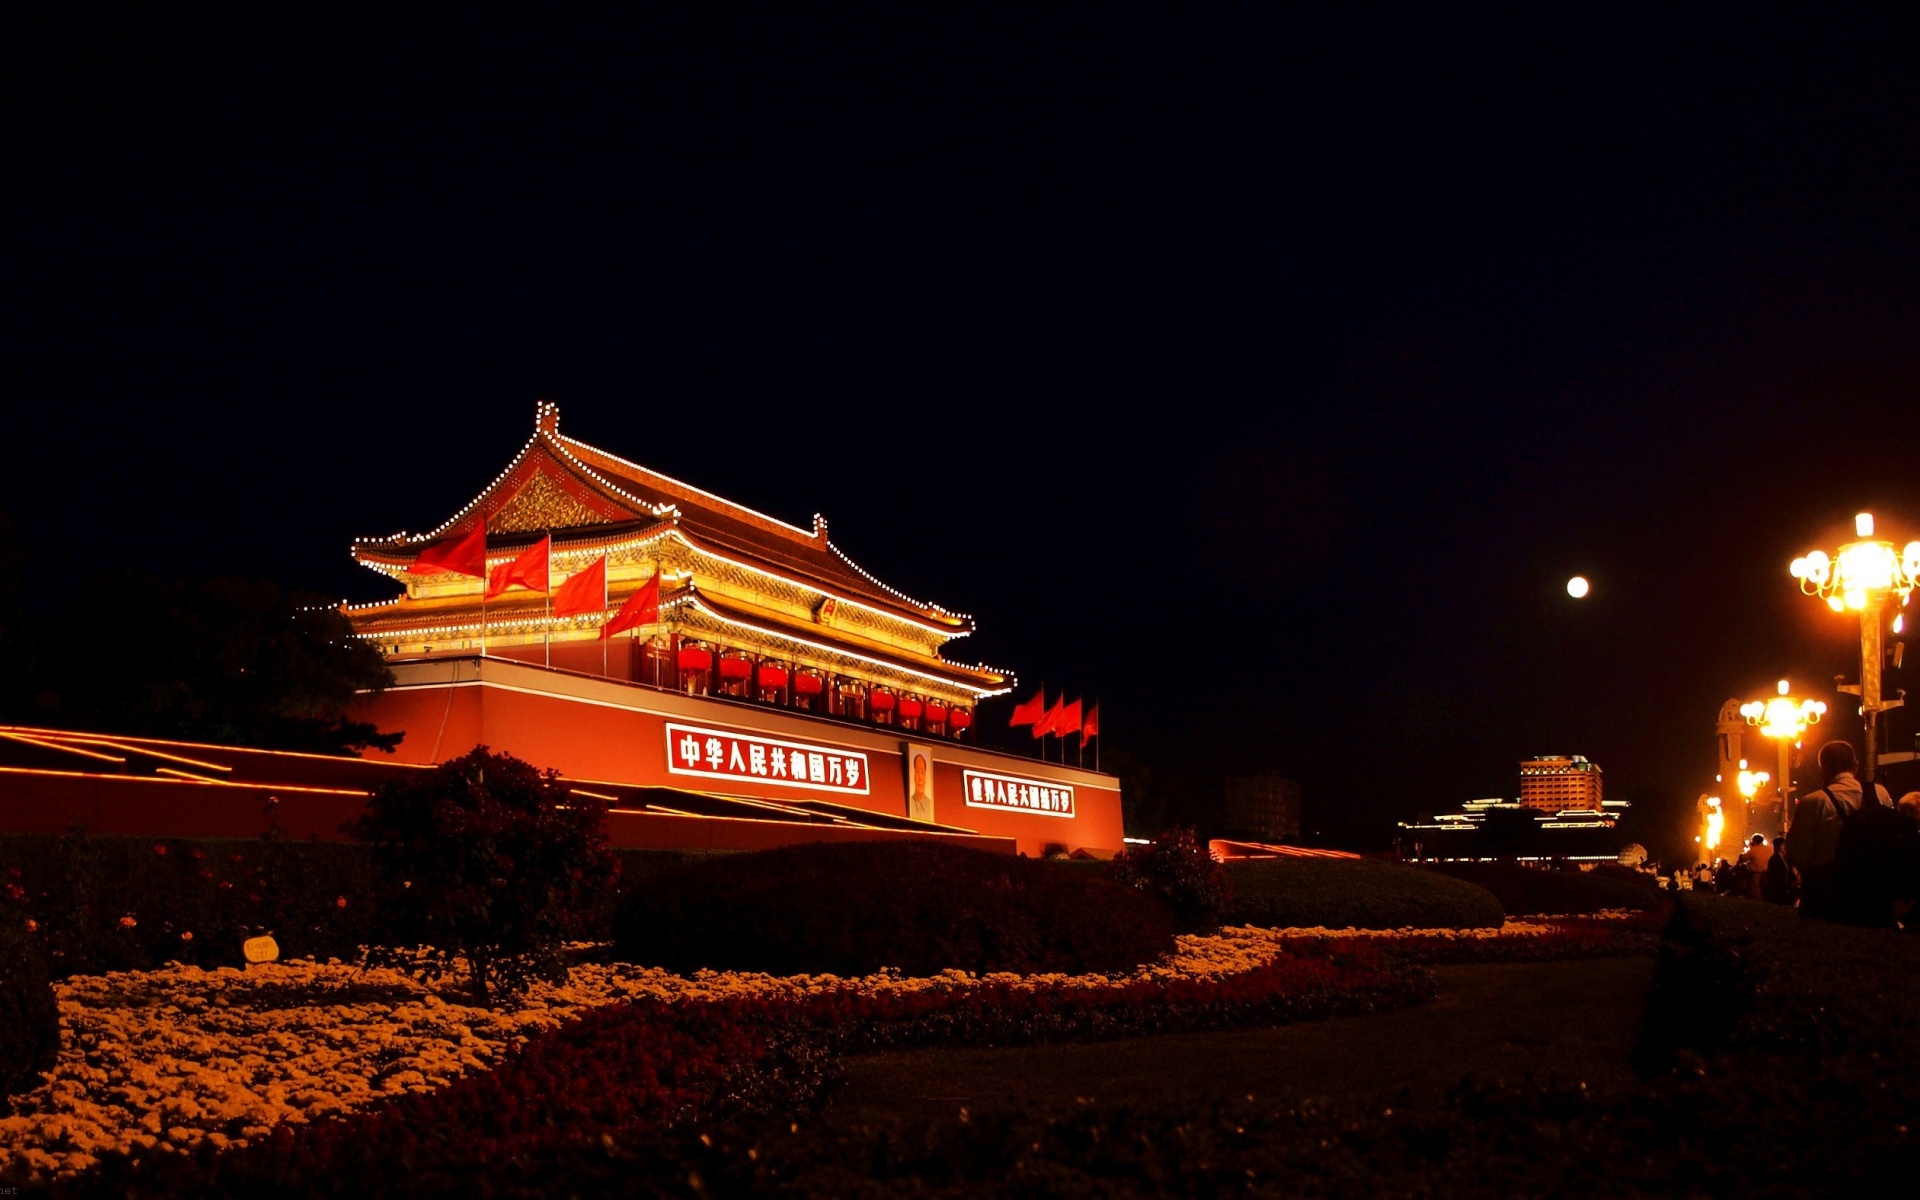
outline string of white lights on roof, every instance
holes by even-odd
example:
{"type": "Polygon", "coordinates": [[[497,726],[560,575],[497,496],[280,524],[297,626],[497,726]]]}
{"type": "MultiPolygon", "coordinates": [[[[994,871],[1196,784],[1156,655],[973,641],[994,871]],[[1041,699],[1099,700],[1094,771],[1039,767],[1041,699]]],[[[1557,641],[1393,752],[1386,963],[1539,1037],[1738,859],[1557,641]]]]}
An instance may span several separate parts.
{"type": "Polygon", "coordinates": [[[852,560],[830,540],[826,540],[826,545],[841,561],[869,582],[891,595],[913,606],[930,609],[948,616],[970,621],[974,618],[969,614],[951,612],[936,604],[916,599],[882,582],[852,560]]]}
{"type": "MultiPolygon", "coordinates": [[[[517,471],[534,445],[543,444],[604,489],[659,518],[680,517],[680,510],[670,503],[655,504],[624,490],[581,459],[567,447],[577,447],[780,527],[809,540],[817,538],[844,564],[863,579],[905,604],[969,623],[975,618],[902,593],[865,570],[829,539],[822,537],[828,523],[822,514],[814,514],[815,530],[808,531],[559,433],[557,404],[543,399],[536,404],[536,429],[508,464],[480,493],[432,532],[410,536],[403,530],[385,538],[355,538],[353,547],[409,542],[416,546],[433,541],[459,525],[482,501],[517,471]],[[550,432],[545,418],[552,417],[550,432]]],[[[694,547],[732,564],[773,579],[781,577],[701,547],[694,547]]],[[[833,595],[837,602],[852,604],[885,617],[904,619],[851,598],[833,595]]],[[[405,566],[391,569],[377,563],[364,564],[393,578],[407,573],[405,566]]],[[[969,633],[926,624],[927,629],[956,637],[969,633]]],[[[490,555],[486,560],[490,567],[496,558],[490,555]]]]}
{"type": "Polygon", "coordinates": [[[613,461],[669,485],[694,493],[719,505],[742,512],[790,531],[797,536],[811,540],[817,537],[824,520],[815,513],[816,530],[805,530],[779,519],[631,461],[625,458],[557,432],[557,414],[555,438],[570,445],[613,461]]]}

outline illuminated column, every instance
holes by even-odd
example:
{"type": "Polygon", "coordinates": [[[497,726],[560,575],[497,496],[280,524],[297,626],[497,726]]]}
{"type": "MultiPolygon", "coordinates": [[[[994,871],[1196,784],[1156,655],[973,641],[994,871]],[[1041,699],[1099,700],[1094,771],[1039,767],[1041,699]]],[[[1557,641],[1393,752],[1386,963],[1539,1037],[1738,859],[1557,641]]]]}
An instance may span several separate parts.
{"type": "Polygon", "coordinates": [[[1821,719],[1827,707],[1822,701],[1797,699],[1790,695],[1790,685],[1786,679],[1777,683],[1777,695],[1764,701],[1752,701],[1741,706],[1740,713],[1765,736],[1775,740],[1779,754],[1777,785],[1778,809],[1772,835],[1784,833],[1791,819],[1791,750],[1803,737],[1806,729],[1821,719]]]}
{"type": "MultiPolygon", "coordinates": [[[[1920,572],[1920,541],[1911,541],[1900,551],[1889,541],[1874,539],[1875,522],[1872,514],[1862,512],[1855,519],[1857,541],[1843,545],[1832,559],[1820,549],[1793,560],[1790,571],[1806,594],[1822,597],[1835,613],[1851,610],[1860,613],[1861,669],[1858,685],[1843,685],[1841,690],[1860,694],[1866,749],[1862,766],[1862,782],[1874,779],[1877,765],[1877,721],[1880,713],[1902,705],[1903,699],[1881,700],[1882,625],[1889,600],[1897,595],[1904,608],[1920,572]]],[[[1895,633],[1903,628],[1903,616],[1895,616],[1895,633]]]]}

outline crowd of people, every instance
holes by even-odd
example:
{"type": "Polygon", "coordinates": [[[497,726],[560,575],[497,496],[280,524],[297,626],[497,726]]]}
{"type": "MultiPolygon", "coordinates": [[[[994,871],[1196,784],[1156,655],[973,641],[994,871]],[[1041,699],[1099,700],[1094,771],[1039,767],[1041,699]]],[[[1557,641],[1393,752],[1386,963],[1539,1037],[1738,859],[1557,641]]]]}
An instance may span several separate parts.
{"type": "Polygon", "coordinates": [[[1908,792],[1895,803],[1885,787],[1876,782],[1870,794],[1860,781],[1854,748],[1846,741],[1830,741],[1820,748],[1818,758],[1823,784],[1796,802],[1787,836],[1769,839],[1754,833],[1732,863],[1724,858],[1675,871],[1674,886],[1799,907],[1802,916],[1859,925],[1920,930],[1920,791],[1908,792]]]}

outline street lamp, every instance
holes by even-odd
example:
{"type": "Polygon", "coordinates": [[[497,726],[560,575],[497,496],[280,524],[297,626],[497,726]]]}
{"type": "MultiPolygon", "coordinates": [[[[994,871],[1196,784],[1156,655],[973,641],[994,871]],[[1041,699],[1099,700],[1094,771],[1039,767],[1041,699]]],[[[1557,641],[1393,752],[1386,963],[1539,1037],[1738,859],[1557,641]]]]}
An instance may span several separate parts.
{"type": "Polygon", "coordinates": [[[1821,719],[1828,707],[1822,701],[1792,697],[1787,679],[1777,683],[1777,695],[1764,701],[1756,700],[1742,705],[1740,711],[1749,724],[1757,726],[1761,734],[1776,741],[1779,752],[1779,767],[1777,777],[1778,810],[1770,832],[1776,836],[1784,831],[1792,812],[1790,793],[1791,766],[1790,751],[1803,737],[1806,729],[1821,719]]]}
{"type": "Polygon", "coordinates": [[[1903,700],[1882,701],[1880,691],[1882,663],[1882,633],[1887,602],[1896,594],[1904,607],[1920,575],[1920,541],[1908,542],[1902,551],[1889,541],[1875,539],[1873,514],[1863,512],[1855,516],[1856,541],[1843,545],[1833,559],[1820,549],[1793,560],[1790,569],[1804,593],[1821,597],[1836,614],[1850,610],[1860,613],[1861,645],[1861,671],[1859,685],[1842,685],[1841,690],[1860,694],[1865,733],[1863,781],[1871,781],[1875,776],[1877,720],[1879,713],[1900,706],[1903,700]]]}

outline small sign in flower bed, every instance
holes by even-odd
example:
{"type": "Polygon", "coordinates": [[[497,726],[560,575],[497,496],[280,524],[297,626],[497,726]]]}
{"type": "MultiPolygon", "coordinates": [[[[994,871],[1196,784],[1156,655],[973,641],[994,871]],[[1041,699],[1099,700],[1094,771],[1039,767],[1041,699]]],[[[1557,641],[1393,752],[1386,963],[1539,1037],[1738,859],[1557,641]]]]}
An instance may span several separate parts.
{"type": "MultiPolygon", "coordinates": [[[[195,1035],[208,1001],[187,995],[167,997],[143,1038],[163,1040],[173,1057],[162,1070],[115,1060],[135,1047],[78,1038],[45,1090],[25,1096],[26,1111],[0,1120],[0,1146],[20,1183],[67,1174],[66,1186],[81,1192],[236,1193],[285,1188],[396,1195],[500,1182],[502,1172],[530,1172],[604,1138],[632,1139],[713,1116],[803,1104],[822,1083],[832,1053],[876,1047],[931,1043],[986,1045],[1262,1023],[1396,1008],[1432,997],[1432,977],[1360,943],[1288,948],[1270,931],[1232,930],[1210,937],[1182,937],[1176,952],[1152,966],[1121,975],[972,975],[956,971],[917,979],[888,972],[857,979],[702,973],[691,978],[620,965],[579,967],[568,996],[532,989],[518,1027],[531,1036],[499,1058],[500,1032],[474,1029],[475,1010],[447,1014],[461,1048],[458,1054],[415,1045],[432,1000],[379,996],[375,1024],[332,1026],[324,1003],[310,1005],[287,1049],[309,1055],[304,1089],[259,1085],[261,1106],[220,1120],[234,1093],[275,1068],[273,1052],[195,1035]],[[121,1106],[112,1116],[138,1133],[104,1127],[92,1105],[115,1098],[121,1106]],[[217,1129],[169,1129],[170,1121],[214,1115],[217,1129]],[[74,1121],[97,1122],[86,1143],[65,1136],[74,1121]],[[432,1061],[432,1076],[415,1065],[405,1083],[387,1066],[432,1061]],[[290,1113],[284,1107],[310,1091],[313,1107],[290,1113]],[[270,1131],[260,1118],[278,1112],[270,1131]]],[[[345,969],[308,967],[340,986],[345,969]]],[[[401,989],[406,976],[390,972],[381,985],[401,989]]]]}

